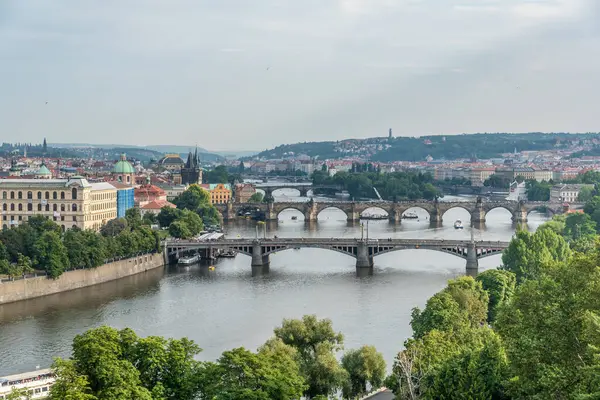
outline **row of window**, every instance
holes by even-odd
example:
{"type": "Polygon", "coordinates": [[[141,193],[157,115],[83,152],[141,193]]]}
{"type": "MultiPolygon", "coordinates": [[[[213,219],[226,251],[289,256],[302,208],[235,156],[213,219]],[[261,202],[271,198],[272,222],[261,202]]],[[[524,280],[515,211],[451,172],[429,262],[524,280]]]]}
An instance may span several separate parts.
{"type": "MultiPolygon", "coordinates": [[[[7,199],[9,195],[11,199],[15,199],[15,192],[18,199],[23,199],[23,193],[25,192],[19,191],[18,192],[12,191],[8,192],[3,190],[2,197],[3,199],[7,199]]],[[[48,191],[45,192],[39,191],[37,193],[37,199],[42,199],[42,195],[46,199],[50,199],[50,192],[48,191]]],[[[73,188],[71,191],[71,197],[73,200],[77,199],[77,188],[73,188]]],[[[59,195],[57,191],[53,191],[52,194],[52,199],[57,200],[59,195]]],[[[26,192],[27,199],[33,199],[33,192],[31,191],[26,192]]],[[[64,191],[60,191],[60,199],[64,200],[66,195],[64,191]]]]}
{"type": "Polygon", "coordinates": [[[91,209],[92,211],[96,211],[108,209],[112,207],[116,207],[114,203],[103,203],[101,204],[93,204],[91,205],[91,209]]]}
{"type": "MultiPolygon", "coordinates": [[[[63,204],[60,205],[60,211],[70,211],[77,212],[78,208],[77,204],[73,203],[71,206],[63,204]]],[[[28,202],[27,207],[27,211],[33,211],[33,204],[28,202]]],[[[2,206],[2,211],[8,211],[8,204],[4,203],[2,206]]],[[[37,207],[37,211],[43,211],[43,205],[38,203],[37,207]]],[[[16,208],[20,211],[23,211],[23,204],[19,203],[16,208]]],[[[52,211],[58,211],[58,205],[53,203],[52,211]]],[[[10,203],[10,211],[15,211],[15,204],[10,203]]],[[[50,211],[50,205],[46,203],[45,207],[45,211],[50,211]]]]}
{"type": "Polygon", "coordinates": [[[116,198],[116,193],[103,193],[99,194],[93,194],[92,197],[92,201],[103,200],[113,199],[116,198]]]}
{"type": "MultiPolygon", "coordinates": [[[[21,216],[23,215],[16,216],[10,215],[12,216],[3,215],[3,220],[6,221],[8,220],[13,221],[17,220],[20,221],[27,220],[27,216],[21,216]]],[[[72,220],[73,222],[77,222],[77,216],[72,216],[72,220]]],[[[65,221],[66,216],[61,216],[59,221],[65,221]]],[[[54,216],[53,219],[54,221],[58,221],[58,217],[54,216]]]]}
{"type": "Polygon", "coordinates": [[[89,216],[85,216],[86,220],[107,220],[111,219],[116,218],[116,213],[109,212],[111,213],[106,213],[96,214],[89,216]]]}

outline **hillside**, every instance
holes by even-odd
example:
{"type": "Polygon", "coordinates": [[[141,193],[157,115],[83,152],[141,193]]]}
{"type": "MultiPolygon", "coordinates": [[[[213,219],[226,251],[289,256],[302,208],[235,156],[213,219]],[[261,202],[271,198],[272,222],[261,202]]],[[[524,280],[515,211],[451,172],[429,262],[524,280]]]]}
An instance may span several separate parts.
{"type": "Polygon", "coordinates": [[[303,154],[320,159],[330,159],[357,156],[375,161],[387,162],[396,161],[421,161],[430,156],[437,160],[442,159],[477,158],[483,159],[498,157],[503,153],[518,151],[546,150],[558,147],[565,147],[579,141],[585,141],[589,143],[600,140],[600,135],[596,133],[579,134],[557,133],[520,133],[514,134],[504,133],[467,134],[459,135],[386,138],[352,139],[340,141],[310,142],[282,145],[276,147],[257,154],[257,158],[275,159],[293,155],[303,154]]]}

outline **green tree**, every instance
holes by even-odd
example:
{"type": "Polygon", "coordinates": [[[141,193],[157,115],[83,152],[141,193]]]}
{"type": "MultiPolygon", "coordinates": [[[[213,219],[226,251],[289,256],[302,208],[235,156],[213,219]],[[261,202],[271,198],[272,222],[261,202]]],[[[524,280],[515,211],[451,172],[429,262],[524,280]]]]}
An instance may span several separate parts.
{"type": "Polygon", "coordinates": [[[315,315],[306,315],[301,319],[284,319],[281,327],[275,328],[275,337],[280,339],[285,344],[291,346],[297,350],[301,373],[309,386],[304,393],[305,397],[312,398],[318,395],[328,396],[333,394],[338,390],[342,388],[347,379],[347,374],[335,357],[335,352],[343,348],[343,334],[334,332],[330,319],[318,320],[315,315]]]}
{"type": "Polygon", "coordinates": [[[348,382],[343,389],[343,394],[345,398],[354,398],[363,396],[368,393],[368,389],[367,385],[374,389],[381,387],[385,378],[386,364],[382,354],[378,352],[373,346],[363,346],[359,349],[346,351],[341,360],[343,368],[347,371],[349,378],[348,382]]]}
{"type": "Polygon", "coordinates": [[[145,225],[153,225],[158,224],[158,219],[156,214],[152,212],[149,212],[145,213],[142,219],[142,223],[145,225]]]}
{"type": "Polygon", "coordinates": [[[51,278],[57,278],[68,268],[69,264],[68,253],[66,248],[61,240],[60,236],[55,231],[47,231],[42,234],[36,242],[34,247],[35,253],[35,264],[46,271],[51,278]]]}
{"type": "Polygon", "coordinates": [[[429,299],[423,312],[418,308],[413,308],[411,324],[414,338],[419,339],[429,332],[434,329],[442,331],[456,331],[471,327],[478,327],[485,323],[487,319],[489,297],[487,292],[483,289],[481,282],[477,282],[471,277],[462,277],[455,280],[450,280],[446,288],[429,299]]]}
{"type": "Polygon", "coordinates": [[[484,186],[488,187],[501,188],[508,188],[508,187],[510,183],[508,180],[497,174],[491,174],[484,182],[484,186]]]}
{"type": "Polygon", "coordinates": [[[131,208],[127,210],[126,209],[125,218],[126,219],[128,226],[132,228],[130,229],[135,229],[140,227],[142,225],[142,221],[140,212],[138,208],[131,208]]]}
{"type": "Polygon", "coordinates": [[[248,203],[262,203],[264,199],[264,195],[262,193],[258,192],[256,192],[249,198],[248,203]]]}
{"type": "Polygon", "coordinates": [[[165,206],[162,208],[157,217],[158,222],[161,228],[168,228],[172,222],[176,220],[181,214],[182,210],[165,206]]]}
{"type": "Polygon", "coordinates": [[[513,272],[516,276],[517,282],[538,277],[542,269],[546,268],[557,262],[563,262],[569,259],[571,252],[564,238],[550,229],[543,229],[537,231],[533,234],[523,230],[518,230],[515,236],[511,241],[508,248],[504,252],[502,256],[502,264],[501,269],[507,270],[513,272]]]}
{"type": "Polygon", "coordinates": [[[598,267],[600,263],[600,256],[597,249],[589,254],[577,254],[570,260],[557,263],[550,268],[543,269],[537,278],[528,280],[519,285],[512,300],[500,313],[495,326],[502,338],[509,360],[510,378],[508,382],[508,394],[513,398],[554,399],[567,399],[576,398],[575,393],[589,394],[600,389],[600,383],[596,376],[589,375],[600,363],[594,352],[600,345],[600,336],[598,331],[590,327],[590,315],[600,312],[600,271],[598,267]]]}
{"type": "Polygon", "coordinates": [[[590,216],[592,220],[596,223],[597,230],[600,229],[600,196],[595,196],[585,204],[584,208],[584,212],[590,216]]]}
{"type": "Polygon", "coordinates": [[[191,231],[188,225],[184,220],[179,219],[171,223],[169,227],[169,233],[172,237],[177,238],[188,239],[194,236],[191,231]]]}
{"type": "Polygon", "coordinates": [[[184,210],[181,216],[177,220],[183,221],[187,224],[188,228],[193,236],[197,235],[204,229],[203,222],[199,215],[195,212],[187,210],[184,210]]]}
{"type": "Polygon", "coordinates": [[[491,269],[479,274],[476,278],[476,280],[481,283],[484,290],[486,290],[489,296],[488,311],[487,321],[492,324],[495,321],[500,308],[509,302],[514,293],[516,285],[516,275],[510,271],[491,269]]]}
{"type": "Polygon", "coordinates": [[[203,172],[203,176],[205,183],[211,183],[215,184],[220,183],[229,183],[229,175],[226,166],[220,165],[211,170],[203,172]]]}
{"type": "Polygon", "coordinates": [[[253,353],[243,348],[237,348],[230,351],[225,351],[216,363],[206,363],[202,373],[203,389],[202,398],[240,400],[299,399],[305,386],[303,380],[298,371],[287,369],[281,370],[278,358],[267,352],[253,353]]]}
{"type": "MultiPolygon", "coordinates": [[[[594,194],[594,189],[591,187],[587,186],[583,186],[580,190],[577,198],[578,202],[584,202],[584,203],[589,201],[593,198],[594,194]]],[[[599,181],[595,183],[600,183],[600,181],[599,181]]],[[[587,171],[590,172],[592,171],[587,171]]]]}
{"type": "Polygon", "coordinates": [[[538,182],[534,180],[530,180],[526,181],[527,197],[529,201],[548,201],[550,197],[550,191],[551,185],[546,182],[538,182]]]}
{"type": "Polygon", "coordinates": [[[466,346],[458,353],[445,360],[434,369],[425,377],[422,390],[423,398],[432,400],[443,399],[479,399],[484,400],[501,399],[503,396],[502,392],[503,388],[502,383],[506,376],[507,366],[506,354],[499,338],[490,328],[474,329],[472,334],[473,340],[470,346],[466,346]]]}
{"type": "Polygon", "coordinates": [[[565,221],[565,228],[563,234],[567,240],[578,240],[585,237],[592,238],[596,236],[596,222],[592,220],[588,214],[580,213],[573,213],[568,215],[565,221]]]}
{"type": "Polygon", "coordinates": [[[128,336],[128,332],[120,332],[113,328],[105,326],[89,330],[83,334],[76,336],[73,341],[73,357],[77,373],[87,377],[91,391],[99,400],[110,399],[145,400],[151,400],[152,396],[150,391],[142,386],[139,372],[132,363],[125,358],[122,340],[128,336]]]}
{"type": "Polygon", "coordinates": [[[101,235],[108,237],[112,237],[116,236],[124,230],[128,228],[128,224],[127,219],[123,218],[119,218],[110,220],[100,228],[101,235]]]}
{"type": "Polygon", "coordinates": [[[89,383],[87,376],[78,373],[74,360],[65,360],[57,358],[52,365],[52,369],[56,377],[56,381],[51,388],[49,396],[50,400],[97,400],[97,397],[93,395],[89,383]]]}
{"type": "Polygon", "coordinates": [[[173,202],[177,207],[177,208],[182,210],[185,209],[193,211],[196,211],[201,204],[210,204],[210,196],[208,192],[196,184],[191,184],[188,189],[174,199],[173,202]]]}

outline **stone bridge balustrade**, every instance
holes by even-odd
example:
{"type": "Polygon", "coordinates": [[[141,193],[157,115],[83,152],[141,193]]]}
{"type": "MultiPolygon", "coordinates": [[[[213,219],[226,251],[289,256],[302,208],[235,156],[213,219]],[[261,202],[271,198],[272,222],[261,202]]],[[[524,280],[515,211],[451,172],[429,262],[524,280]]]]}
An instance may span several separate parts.
{"type": "Polygon", "coordinates": [[[216,205],[224,220],[229,221],[236,219],[240,211],[246,209],[258,209],[265,213],[265,220],[270,221],[277,221],[280,213],[287,209],[295,209],[302,213],[307,222],[317,221],[319,213],[328,208],[335,208],[345,212],[348,221],[358,221],[362,213],[369,208],[380,208],[386,212],[391,222],[400,223],[403,215],[409,208],[421,208],[429,213],[429,221],[434,222],[441,222],[445,213],[449,210],[455,208],[462,208],[470,214],[472,223],[485,223],[487,213],[497,208],[503,208],[511,213],[513,222],[527,222],[527,216],[531,211],[542,208],[553,214],[561,213],[565,211],[562,204],[545,202],[487,201],[477,201],[455,202],[445,202],[418,200],[414,201],[389,202],[383,201],[350,202],[338,201],[316,202],[312,201],[302,202],[280,202],[252,204],[248,203],[230,203],[216,205]]]}

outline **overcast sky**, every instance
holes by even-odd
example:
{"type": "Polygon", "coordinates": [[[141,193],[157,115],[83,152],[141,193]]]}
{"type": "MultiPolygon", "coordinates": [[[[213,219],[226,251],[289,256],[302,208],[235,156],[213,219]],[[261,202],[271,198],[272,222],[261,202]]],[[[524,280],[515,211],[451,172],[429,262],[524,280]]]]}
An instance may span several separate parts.
{"type": "Polygon", "coordinates": [[[386,135],[390,126],[396,136],[485,132],[566,131],[575,132],[600,131],[600,5],[598,0],[133,0],[0,0],[0,141],[67,142],[198,145],[213,150],[259,150],[283,143],[386,135]]]}

